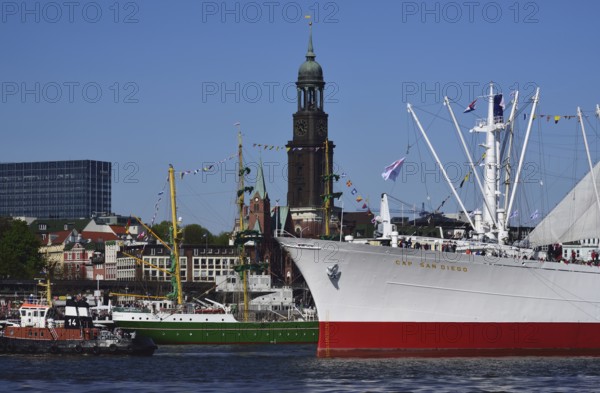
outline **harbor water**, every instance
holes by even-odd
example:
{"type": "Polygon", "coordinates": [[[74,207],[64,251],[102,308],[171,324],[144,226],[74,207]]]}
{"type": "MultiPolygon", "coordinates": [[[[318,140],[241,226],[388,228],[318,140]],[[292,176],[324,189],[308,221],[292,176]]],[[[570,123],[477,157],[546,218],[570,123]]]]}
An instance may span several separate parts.
{"type": "Polygon", "coordinates": [[[33,355],[0,355],[0,385],[3,392],[158,392],[162,393],[175,392],[524,392],[600,392],[600,359],[589,357],[515,357],[493,358],[418,358],[362,359],[316,358],[316,345],[255,345],[249,346],[161,346],[152,357],[33,355]]]}

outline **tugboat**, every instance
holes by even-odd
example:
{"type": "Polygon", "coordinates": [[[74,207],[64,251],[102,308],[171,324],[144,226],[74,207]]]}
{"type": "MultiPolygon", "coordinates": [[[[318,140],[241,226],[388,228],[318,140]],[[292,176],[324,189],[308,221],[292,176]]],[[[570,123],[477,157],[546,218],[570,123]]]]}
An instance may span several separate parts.
{"type": "Polygon", "coordinates": [[[7,323],[4,329],[0,330],[0,352],[7,353],[94,354],[92,355],[110,354],[151,356],[157,348],[152,339],[137,337],[135,332],[124,333],[119,328],[112,331],[95,327],[89,312],[89,304],[79,296],[67,301],[63,320],[54,319],[60,317],[56,308],[51,306],[51,301],[47,299],[38,301],[30,299],[19,307],[20,323],[7,323]]]}

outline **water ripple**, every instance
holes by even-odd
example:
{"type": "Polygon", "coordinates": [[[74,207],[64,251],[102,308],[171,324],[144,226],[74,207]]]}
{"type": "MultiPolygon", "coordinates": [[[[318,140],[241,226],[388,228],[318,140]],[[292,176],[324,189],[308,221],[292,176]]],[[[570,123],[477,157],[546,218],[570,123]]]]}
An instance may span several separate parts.
{"type": "Polygon", "coordinates": [[[315,345],[255,345],[251,346],[162,346],[151,358],[126,357],[85,357],[38,355],[34,356],[0,355],[0,384],[2,391],[58,393],[73,392],[155,392],[159,393],[182,392],[407,392],[474,392],[481,393],[520,392],[600,392],[600,365],[596,358],[576,357],[543,358],[539,357],[489,358],[414,358],[379,359],[329,359],[317,358],[315,345]]]}

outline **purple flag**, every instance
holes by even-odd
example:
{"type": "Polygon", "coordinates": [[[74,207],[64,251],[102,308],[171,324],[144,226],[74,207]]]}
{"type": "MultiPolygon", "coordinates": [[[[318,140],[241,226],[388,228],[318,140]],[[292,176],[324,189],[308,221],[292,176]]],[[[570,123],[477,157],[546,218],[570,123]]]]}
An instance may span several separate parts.
{"type": "Polygon", "coordinates": [[[394,181],[395,181],[399,173],[403,163],[405,161],[405,157],[396,161],[385,168],[383,173],[382,174],[383,179],[386,180],[390,179],[394,181]]]}

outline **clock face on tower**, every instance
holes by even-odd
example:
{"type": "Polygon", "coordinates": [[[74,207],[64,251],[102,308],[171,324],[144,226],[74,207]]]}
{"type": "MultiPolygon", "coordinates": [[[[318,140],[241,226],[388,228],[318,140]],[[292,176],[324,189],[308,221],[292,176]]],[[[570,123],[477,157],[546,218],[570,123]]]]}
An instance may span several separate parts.
{"type": "Polygon", "coordinates": [[[306,120],[302,119],[299,119],[298,121],[297,119],[294,128],[295,134],[299,136],[303,136],[306,134],[307,130],[307,124],[306,120]]]}
{"type": "Polygon", "coordinates": [[[327,133],[327,123],[324,119],[320,119],[317,125],[317,132],[319,136],[325,136],[327,133]]]}

